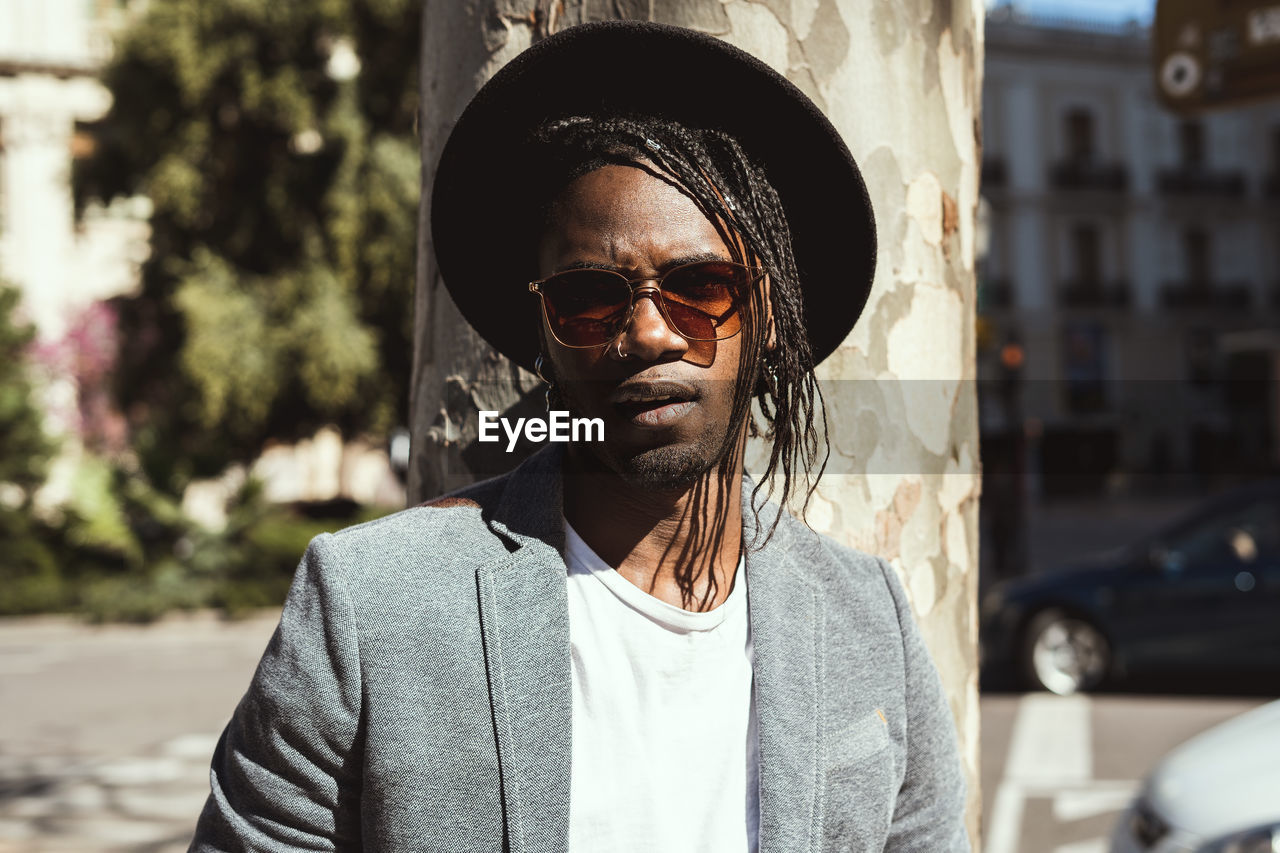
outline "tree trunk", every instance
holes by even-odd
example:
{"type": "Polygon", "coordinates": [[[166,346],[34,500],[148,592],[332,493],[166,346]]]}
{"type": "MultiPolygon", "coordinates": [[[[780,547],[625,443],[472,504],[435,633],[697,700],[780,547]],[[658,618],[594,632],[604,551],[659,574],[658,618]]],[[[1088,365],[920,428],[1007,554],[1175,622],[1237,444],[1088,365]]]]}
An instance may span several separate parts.
{"type": "Polygon", "coordinates": [[[842,347],[818,369],[827,401],[832,458],[807,517],[814,528],[889,560],[902,576],[938,666],[958,725],[970,789],[969,828],[976,847],[979,815],[976,589],[977,585],[978,437],[974,380],[974,239],[980,155],[979,127],[983,5],[979,0],[456,0],[428,1],[423,18],[423,213],[420,233],[410,498],[417,501],[494,472],[474,442],[477,409],[509,409],[537,394],[537,381],[502,360],[465,325],[438,280],[426,218],[434,165],[450,127],[480,83],[531,42],[568,25],[607,18],[640,18],[687,26],[716,34],[765,60],[813,98],[841,132],[865,175],[878,221],[880,252],[876,283],[864,315],[842,347]]]}

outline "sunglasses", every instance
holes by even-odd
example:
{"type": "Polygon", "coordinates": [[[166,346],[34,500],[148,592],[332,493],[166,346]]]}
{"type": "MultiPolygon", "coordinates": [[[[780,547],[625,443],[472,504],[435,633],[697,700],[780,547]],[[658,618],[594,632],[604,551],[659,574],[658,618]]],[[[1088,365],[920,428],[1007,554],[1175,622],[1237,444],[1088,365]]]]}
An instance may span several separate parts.
{"type": "Polygon", "coordinates": [[[568,270],[529,284],[529,290],[540,295],[548,327],[559,344],[572,348],[588,348],[608,344],[626,329],[632,317],[637,293],[649,289],[669,327],[690,341],[716,341],[731,338],[741,330],[743,311],[749,300],[752,286],[765,275],[765,271],[728,261],[703,261],[675,267],[657,278],[630,279],[615,271],[589,268],[568,270]]]}

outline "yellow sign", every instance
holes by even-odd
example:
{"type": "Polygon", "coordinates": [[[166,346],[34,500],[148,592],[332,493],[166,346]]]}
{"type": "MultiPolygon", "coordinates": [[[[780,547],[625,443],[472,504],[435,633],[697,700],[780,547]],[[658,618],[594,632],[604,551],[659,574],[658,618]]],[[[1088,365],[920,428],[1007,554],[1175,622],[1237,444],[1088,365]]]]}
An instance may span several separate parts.
{"type": "Polygon", "coordinates": [[[1158,0],[1153,34],[1156,88],[1163,103],[1173,110],[1187,114],[1280,96],[1280,0],[1158,0]]]}

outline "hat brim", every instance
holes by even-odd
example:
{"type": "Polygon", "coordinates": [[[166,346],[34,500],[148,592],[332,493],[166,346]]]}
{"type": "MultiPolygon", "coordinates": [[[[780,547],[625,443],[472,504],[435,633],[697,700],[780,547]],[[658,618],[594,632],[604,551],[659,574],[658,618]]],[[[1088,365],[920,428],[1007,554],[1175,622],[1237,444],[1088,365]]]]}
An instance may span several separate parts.
{"type": "Polygon", "coordinates": [[[682,28],[645,22],[609,21],[571,27],[530,47],[497,72],[481,89],[461,115],[442,152],[436,172],[431,203],[432,238],[440,275],[463,316],[494,349],[529,370],[539,351],[536,297],[526,291],[526,283],[538,277],[534,240],[537,224],[528,220],[525,195],[540,184],[521,157],[521,147],[534,129],[553,119],[573,115],[651,115],[701,129],[717,129],[732,135],[777,191],[790,228],[815,364],[829,356],[851,331],[866,302],[874,275],[876,246],[874,218],[866,187],[848,148],[828,119],[798,88],[755,57],[712,36],[682,28]]]}

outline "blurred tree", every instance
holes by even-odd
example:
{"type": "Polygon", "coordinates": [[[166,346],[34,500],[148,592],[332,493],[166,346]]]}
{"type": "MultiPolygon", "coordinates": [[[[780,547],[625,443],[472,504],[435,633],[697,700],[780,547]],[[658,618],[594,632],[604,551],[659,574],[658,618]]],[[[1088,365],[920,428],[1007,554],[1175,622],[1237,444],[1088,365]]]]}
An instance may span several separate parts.
{"type": "MultiPolygon", "coordinates": [[[[16,314],[21,294],[16,288],[0,284],[0,544],[0,612],[10,612],[6,607],[13,581],[19,578],[37,578],[46,589],[50,578],[56,578],[56,564],[53,552],[31,519],[32,494],[42,483],[56,446],[43,430],[44,414],[36,399],[30,374],[29,348],[35,334],[34,327],[20,321],[16,314]]],[[[38,609],[48,594],[35,603],[38,609]]]]}
{"type": "Polygon", "coordinates": [[[55,448],[43,427],[44,414],[34,397],[34,388],[29,373],[28,349],[35,335],[34,327],[21,321],[15,312],[22,296],[16,288],[0,284],[0,511],[28,505],[33,491],[41,485],[55,448]]]}
{"type": "Polygon", "coordinates": [[[96,130],[96,153],[76,167],[77,202],[144,193],[154,204],[151,258],[144,267],[141,293],[119,303],[121,350],[114,391],[132,429],[132,443],[151,482],[175,494],[192,477],[213,475],[235,460],[252,459],[269,439],[294,440],[332,422],[347,434],[382,433],[407,420],[419,170],[416,134],[418,0],[151,0],[143,17],[123,35],[104,77],[115,103],[96,130]]]}

